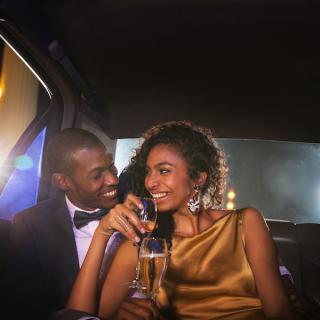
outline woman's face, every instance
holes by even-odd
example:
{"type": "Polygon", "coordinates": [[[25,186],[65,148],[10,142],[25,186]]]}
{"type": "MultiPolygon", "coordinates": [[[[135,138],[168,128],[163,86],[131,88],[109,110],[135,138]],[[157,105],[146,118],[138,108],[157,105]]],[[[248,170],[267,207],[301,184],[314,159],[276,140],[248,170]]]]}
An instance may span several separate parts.
{"type": "Polygon", "coordinates": [[[163,212],[171,210],[180,211],[188,211],[187,207],[187,203],[194,191],[194,182],[190,177],[188,173],[187,164],[185,160],[179,152],[173,146],[164,144],[159,144],[152,149],[149,154],[147,160],[147,173],[145,179],[145,184],[146,188],[155,199],[157,199],[158,210],[163,212]]]}

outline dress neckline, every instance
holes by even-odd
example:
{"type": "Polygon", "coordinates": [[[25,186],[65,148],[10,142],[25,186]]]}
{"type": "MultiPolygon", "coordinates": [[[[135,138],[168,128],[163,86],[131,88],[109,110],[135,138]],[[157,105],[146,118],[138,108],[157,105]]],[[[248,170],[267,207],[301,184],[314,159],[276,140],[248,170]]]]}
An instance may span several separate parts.
{"type": "Polygon", "coordinates": [[[209,227],[198,233],[190,236],[182,236],[175,234],[173,234],[173,238],[178,239],[191,239],[196,238],[211,231],[219,222],[224,220],[224,218],[228,217],[233,214],[237,212],[236,210],[232,210],[234,211],[230,211],[220,217],[214,221],[213,222],[209,227]]]}

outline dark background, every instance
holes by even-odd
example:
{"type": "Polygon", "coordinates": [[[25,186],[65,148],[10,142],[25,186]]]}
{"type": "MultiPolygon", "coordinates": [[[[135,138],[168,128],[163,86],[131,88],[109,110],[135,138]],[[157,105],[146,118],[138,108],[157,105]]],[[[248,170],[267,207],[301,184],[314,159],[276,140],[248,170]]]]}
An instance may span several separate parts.
{"type": "Polygon", "coordinates": [[[2,7],[8,8],[27,35],[46,52],[51,41],[58,40],[66,53],[94,94],[96,110],[102,113],[107,133],[113,138],[137,137],[149,126],[162,121],[177,119],[188,119],[213,127],[218,138],[256,138],[314,142],[320,142],[320,128],[317,113],[320,100],[320,8],[319,1],[312,2],[306,0],[232,1],[228,0],[214,1],[185,1],[181,0],[163,1],[95,1],[23,1],[12,0],[2,3],[2,7]]]}

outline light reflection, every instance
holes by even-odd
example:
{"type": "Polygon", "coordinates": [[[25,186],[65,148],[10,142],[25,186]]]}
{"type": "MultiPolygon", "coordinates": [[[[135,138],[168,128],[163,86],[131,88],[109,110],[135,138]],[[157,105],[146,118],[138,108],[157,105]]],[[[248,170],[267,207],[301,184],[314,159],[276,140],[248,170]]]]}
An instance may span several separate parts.
{"type": "Polygon", "coordinates": [[[20,170],[28,170],[32,168],[33,166],[33,161],[31,157],[27,155],[20,155],[22,156],[18,156],[15,161],[16,168],[20,170]]]}
{"type": "Polygon", "coordinates": [[[226,205],[226,207],[229,211],[230,210],[234,209],[234,203],[232,201],[228,201],[226,205]]]}
{"type": "Polygon", "coordinates": [[[227,194],[227,198],[230,200],[236,199],[235,198],[236,194],[235,194],[234,190],[231,189],[227,194]]]}

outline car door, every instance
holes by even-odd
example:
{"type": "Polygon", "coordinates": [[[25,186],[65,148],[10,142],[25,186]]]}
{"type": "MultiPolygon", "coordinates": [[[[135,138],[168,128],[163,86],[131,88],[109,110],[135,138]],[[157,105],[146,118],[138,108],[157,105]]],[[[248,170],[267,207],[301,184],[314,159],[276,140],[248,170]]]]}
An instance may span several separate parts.
{"type": "Polygon", "coordinates": [[[11,220],[15,213],[35,204],[40,200],[47,198],[52,191],[50,178],[47,173],[46,166],[43,159],[46,143],[49,137],[58,130],[76,125],[77,114],[79,114],[80,96],[73,83],[68,78],[59,64],[47,55],[43,54],[18,28],[6,14],[1,13],[0,20],[0,219],[11,220]]]}

